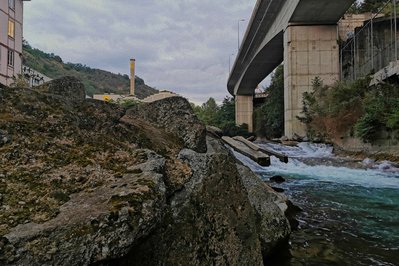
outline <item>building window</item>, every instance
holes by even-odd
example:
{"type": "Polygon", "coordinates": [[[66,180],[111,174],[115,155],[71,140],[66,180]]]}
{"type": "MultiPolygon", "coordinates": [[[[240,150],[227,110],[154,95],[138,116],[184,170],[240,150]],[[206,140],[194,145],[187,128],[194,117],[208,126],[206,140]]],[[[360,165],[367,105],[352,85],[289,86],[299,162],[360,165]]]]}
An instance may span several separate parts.
{"type": "Polygon", "coordinates": [[[15,9],[15,0],[8,0],[9,8],[14,9],[15,9]]]}
{"type": "Polygon", "coordinates": [[[10,50],[8,50],[8,61],[7,59],[8,65],[13,67],[14,65],[14,51],[10,50]]]}
{"type": "Polygon", "coordinates": [[[15,36],[15,22],[11,20],[9,20],[8,23],[8,36],[12,38],[16,37],[15,36]]]}

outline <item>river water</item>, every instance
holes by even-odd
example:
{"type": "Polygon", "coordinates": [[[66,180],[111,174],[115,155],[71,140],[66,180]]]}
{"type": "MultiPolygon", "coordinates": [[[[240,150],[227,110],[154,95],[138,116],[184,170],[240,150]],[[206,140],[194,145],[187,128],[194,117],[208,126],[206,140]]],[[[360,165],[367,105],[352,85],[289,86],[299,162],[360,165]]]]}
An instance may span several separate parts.
{"type": "Polygon", "coordinates": [[[276,144],[259,144],[285,153],[291,157],[286,165],[273,156],[271,159],[272,165],[268,167],[262,167],[243,155],[235,153],[236,157],[267,181],[273,176],[280,175],[287,179],[283,184],[270,184],[284,189],[286,194],[295,205],[299,206],[302,210],[296,217],[299,222],[298,229],[293,232],[290,241],[290,256],[278,258],[272,265],[399,265],[399,168],[388,162],[376,163],[371,160],[358,161],[348,158],[338,158],[332,152],[332,147],[321,144],[302,143],[294,147],[289,147],[276,144]]]}

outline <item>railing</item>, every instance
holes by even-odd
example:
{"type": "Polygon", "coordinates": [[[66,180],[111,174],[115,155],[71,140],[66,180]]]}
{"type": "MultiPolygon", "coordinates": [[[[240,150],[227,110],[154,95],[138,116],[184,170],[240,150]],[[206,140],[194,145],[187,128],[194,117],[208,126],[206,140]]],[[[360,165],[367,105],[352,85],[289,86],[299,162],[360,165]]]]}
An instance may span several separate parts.
{"type": "Polygon", "coordinates": [[[388,0],[376,14],[371,16],[370,20],[352,36],[351,36],[349,40],[341,46],[340,53],[341,80],[355,80],[364,77],[369,74],[372,74],[390,64],[390,62],[398,60],[398,43],[397,20],[397,0],[388,0]],[[381,17],[377,18],[378,14],[382,13],[391,3],[393,7],[390,16],[381,17]]]}

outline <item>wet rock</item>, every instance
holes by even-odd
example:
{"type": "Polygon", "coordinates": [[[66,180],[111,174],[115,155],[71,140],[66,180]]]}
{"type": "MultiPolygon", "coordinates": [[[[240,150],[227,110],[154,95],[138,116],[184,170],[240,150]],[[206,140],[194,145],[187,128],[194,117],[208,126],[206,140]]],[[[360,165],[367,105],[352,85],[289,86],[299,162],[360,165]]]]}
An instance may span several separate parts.
{"type": "Polygon", "coordinates": [[[206,128],[198,119],[194,113],[189,102],[185,98],[179,97],[172,97],[149,103],[137,105],[126,112],[126,116],[134,118],[137,117],[142,119],[166,130],[166,132],[174,134],[180,138],[184,143],[185,147],[202,153],[206,151],[206,128]]]}
{"type": "Polygon", "coordinates": [[[256,137],[255,136],[251,136],[246,139],[249,141],[255,141],[256,139],[256,137]]]}
{"type": "Polygon", "coordinates": [[[323,138],[321,137],[314,137],[312,140],[313,143],[324,143],[323,138]]]}
{"type": "Polygon", "coordinates": [[[296,217],[302,210],[300,207],[292,203],[292,201],[288,201],[287,203],[288,207],[285,213],[287,218],[288,218],[292,230],[296,230],[297,229],[299,225],[299,221],[296,218],[296,217]]]}
{"type": "Polygon", "coordinates": [[[275,191],[279,193],[283,193],[284,191],[284,189],[277,187],[272,187],[274,186],[270,187],[275,191]]]}
{"type": "Polygon", "coordinates": [[[302,142],[303,141],[303,137],[298,135],[299,134],[294,133],[292,137],[292,140],[295,141],[302,142]]]}
{"type": "Polygon", "coordinates": [[[369,158],[365,158],[361,163],[363,166],[367,167],[371,167],[375,165],[375,160],[369,158]]]}
{"type": "Polygon", "coordinates": [[[269,181],[274,182],[279,184],[282,183],[286,181],[285,178],[284,178],[281,176],[274,176],[269,179],[271,180],[269,181]]]}

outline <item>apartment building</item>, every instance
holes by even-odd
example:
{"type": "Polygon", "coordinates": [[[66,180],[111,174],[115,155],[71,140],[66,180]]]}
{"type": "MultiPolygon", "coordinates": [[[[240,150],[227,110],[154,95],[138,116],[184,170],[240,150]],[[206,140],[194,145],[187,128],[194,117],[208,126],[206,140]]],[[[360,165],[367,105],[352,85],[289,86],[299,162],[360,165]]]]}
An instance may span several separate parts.
{"type": "Polygon", "coordinates": [[[22,47],[23,25],[23,2],[28,0],[0,0],[0,84],[9,85],[13,82],[13,77],[16,76],[22,72],[22,47]]]}

